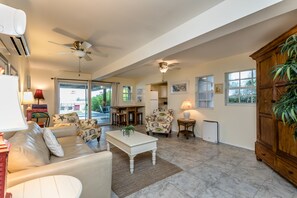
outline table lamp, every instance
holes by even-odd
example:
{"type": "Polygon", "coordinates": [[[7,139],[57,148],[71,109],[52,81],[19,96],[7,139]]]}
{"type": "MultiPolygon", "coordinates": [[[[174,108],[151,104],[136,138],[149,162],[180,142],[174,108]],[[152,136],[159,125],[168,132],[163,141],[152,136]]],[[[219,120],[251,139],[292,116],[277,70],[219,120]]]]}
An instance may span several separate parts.
{"type": "Polygon", "coordinates": [[[31,104],[34,104],[34,100],[33,93],[30,91],[25,91],[23,94],[22,104],[24,105],[28,105],[27,110],[31,110],[32,108],[31,109],[31,104]]]}
{"type": "Polygon", "coordinates": [[[40,89],[36,89],[34,96],[35,99],[38,99],[38,103],[39,105],[39,100],[42,99],[44,100],[43,91],[40,89]]]}
{"type": "MultiPolygon", "coordinates": [[[[7,164],[7,160],[9,151],[9,144],[4,141],[3,136],[3,132],[17,131],[25,129],[28,127],[21,109],[18,93],[18,77],[16,76],[0,75],[0,91],[1,95],[0,100],[0,197],[5,197],[6,185],[7,164]]],[[[6,197],[10,197],[7,194],[6,197]]]]}
{"type": "Polygon", "coordinates": [[[183,102],[181,106],[181,109],[184,110],[184,118],[185,120],[189,120],[190,116],[190,112],[186,110],[192,109],[192,105],[190,101],[187,100],[183,102]]]}

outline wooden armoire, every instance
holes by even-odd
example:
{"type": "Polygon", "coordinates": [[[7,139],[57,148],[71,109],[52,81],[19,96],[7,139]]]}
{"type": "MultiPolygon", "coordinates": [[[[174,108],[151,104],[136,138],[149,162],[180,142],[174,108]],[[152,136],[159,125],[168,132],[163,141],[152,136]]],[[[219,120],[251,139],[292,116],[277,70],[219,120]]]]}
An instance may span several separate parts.
{"type": "Polygon", "coordinates": [[[255,151],[257,159],[264,162],[277,172],[296,186],[297,186],[297,140],[294,142],[294,131],[283,124],[281,120],[276,119],[272,110],[273,103],[284,93],[286,82],[278,80],[273,81],[273,75],[271,72],[274,65],[285,63],[286,57],[280,53],[280,46],[291,34],[297,34],[297,26],[295,26],[254,53],[250,56],[257,62],[257,136],[257,140],[255,144],[255,151]]]}

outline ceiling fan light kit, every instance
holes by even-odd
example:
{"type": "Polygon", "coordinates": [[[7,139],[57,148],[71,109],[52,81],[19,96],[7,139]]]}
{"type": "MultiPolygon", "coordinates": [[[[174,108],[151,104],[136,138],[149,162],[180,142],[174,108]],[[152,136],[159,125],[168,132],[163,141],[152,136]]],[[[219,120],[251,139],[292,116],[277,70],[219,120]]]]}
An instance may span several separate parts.
{"type": "Polygon", "coordinates": [[[167,72],[168,68],[168,66],[167,62],[160,62],[159,65],[160,72],[163,74],[167,72]]]}
{"type": "Polygon", "coordinates": [[[74,50],[73,53],[74,55],[80,58],[84,57],[86,54],[86,52],[81,50],[74,50]]]}

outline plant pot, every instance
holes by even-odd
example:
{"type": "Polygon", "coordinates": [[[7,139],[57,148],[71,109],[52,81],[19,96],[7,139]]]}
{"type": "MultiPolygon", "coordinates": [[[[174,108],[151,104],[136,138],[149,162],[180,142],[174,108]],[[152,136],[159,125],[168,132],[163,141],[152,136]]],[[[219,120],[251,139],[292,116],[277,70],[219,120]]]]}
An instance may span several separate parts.
{"type": "Polygon", "coordinates": [[[123,136],[125,136],[129,137],[129,136],[134,134],[134,130],[122,130],[123,134],[123,136]]]}

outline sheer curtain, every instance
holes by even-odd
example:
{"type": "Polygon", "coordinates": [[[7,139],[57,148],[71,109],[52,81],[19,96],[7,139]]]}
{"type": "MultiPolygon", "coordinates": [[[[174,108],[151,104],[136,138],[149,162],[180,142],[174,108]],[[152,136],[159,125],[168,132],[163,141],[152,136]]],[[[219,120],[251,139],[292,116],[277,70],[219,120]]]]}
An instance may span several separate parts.
{"type": "Polygon", "coordinates": [[[118,82],[114,82],[113,84],[112,82],[112,97],[111,106],[118,106],[119,102],[118,88],[119,84],[118,82]]]}

